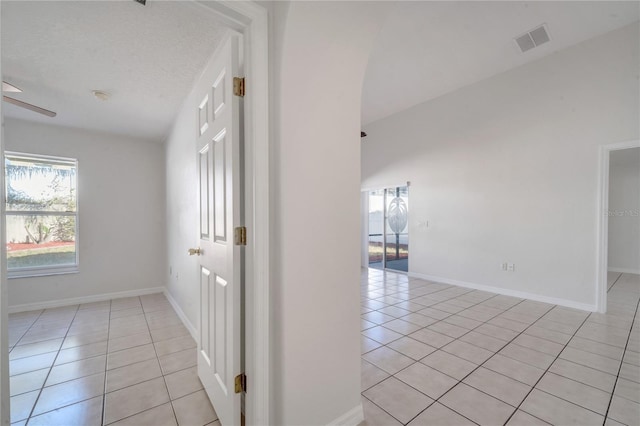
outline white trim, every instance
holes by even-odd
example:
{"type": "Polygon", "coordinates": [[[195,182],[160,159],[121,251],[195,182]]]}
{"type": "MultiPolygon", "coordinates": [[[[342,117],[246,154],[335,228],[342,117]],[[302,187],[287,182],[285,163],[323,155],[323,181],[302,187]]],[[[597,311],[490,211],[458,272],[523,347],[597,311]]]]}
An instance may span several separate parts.
{"type": "Polygon", "coordinates": [[[198,345],[200,344],[199,338],[199,334],[197,330],[188,318],[180,306],[170,293],[166,287],[162,290],[164,294],[175,311],[191,335],[198,345]]]}
{"type": "Polygon", "coordinates": [[[611,272],[623,273],[634,274],[640,274],[640,269],[622,268],[612,267],[608,267],[608,271],[611,272]]]}
{"type": "MultiPolygon", "coordinates": [[[[8,282],[6,276],[6,247],[5,222],[4,218],[5,204],[0,203],[0,232],[0,260],[0,298],[0,425],[10,425],[10,402],[9,367],[8,326],[8,282]]],[[[4,127],[3,102],[0,102],[0,121],[2,124],[0,127],[0,154],[4,154],[5,145],[4,138],[4,127]]],[[[4,167],[4,161],[0,161],[0,191],[4,191],[4,176],[5,172],[4,167]]],[[[2,74],[2,65],[0,62],[0,74],[2,74]]],[[[2,14],[0,6],[0,19],[2,14]]]]}
{"type": "MultiPolygon", "coordinates": [[[[76,274],[80,272],[78,264],[70,266],[49,267],[29,268],[17,268],[7,272],[7,279],[13,280],[17,279],[48,276],[59,275],[65,275],[76,274]]],[[[77,256],[77,249],[76,251],[76,258],[77,256]]]]}
{"type": "Polygon", "coordinates": [[[245,413],[247,426],[271,424],[270,375],[271,370],[270,327],[270,244],[269,183],[270,179],[269,162],[269,42],[267,9],[255,1],[218,1],[214,2],[198,0],[190,3],[204,11],[212,12],[212,16],[224,25],[243,34],[244,62],[243,66],[248,90],[244,98],[245,144],[245,169],[250,169],[246,176],[252,176],[245,183],[245,219],[248,230],[248,243],[245,253],[245,287],[247,298],[245,309],[245,358],[246,374],[251,385],[245,396],[245,413]]]}
{"type": "MultiPolygon", "coordinates": [[[[75,264],[56,265],[29,267],[7,269],[7,279],[15,279],[70,274],[80,273],[80,244],[79,225],[80,221],[79,184],[79,160],[76,158],[48,155],[27,153],[18,151],[5,151],[2,153],[4,161],[8,157],[26,161],[35,160],[39,160],[49,163],[61,163],[75,168],[75,205],[76,207],[74,212],[64,211],[41,211],[27,210],[23,211],[17,210],[7,211],[3,210],[5,221],[7,216],[18,216],[30,213],[39,215],[50,216],[66,216],[73,217],[75,223],[74,238],[75,260],[75,264]]],[[[6,260],[6,255],[1,258],[6,260]]],[[[3,169],[3,177],[5,173],[3,169]]]]}
{"type": "Polygon", "coordinates": [[[165,289],[164,287],[151,287],[153,288],[148,288],[101,294],[48,301],[9,306],[8,311],[12,313],[60,307],[79,304],[91,303],[120,298],[140,296],[157,293],[163,293],[165,289]]]}
{"type": "Polygon", "coordinates": [[[608,249],[608,215],[606,214],[608,210],[609,186],[609,172],[610,152],[613,151],[631,148],[640,147],[640,140],[633,140],[617,143],[604,145],[600,145],[599,160],[598,199],[596,212],[597,218],[597,236],[598,240],[597,247],[597,256],[595,288],[596,294],[596,304],[598,312],[605,313],[607,308],[607,295],[608,249]]]}
{"type": "Polygon", "coordinates": [[[565,299],[551,297],[515,290],[508,289],[481,284],[462,281],[418,273],[411,272],[407,274],[411,277],[447,284],[484,291],[509,296],[536,301],[557,305],[580,310],[593,312],[596,311],[596,305],[581,303],[565,299]]]}
{"type": "Polygon", "coordinates": [[[347,412],[336,419],[327,424],[327,426],[356,426],[364,420],[364,415],[363,408],[362,404],[358,404],[357,406],[347,412]]]}
{"type": "Polygon", "coordinates": [[[373,187],[361,187],[361,192],[367,192],[379,190],[382,190],[390,188],[402,187],[406,186],[407,187],[411,187],[411,182],[409,181],[405,181],[404,183],[392,185],[384,185],[380,186],[380,185],[373,187]]]}
{"type": "Polygon", "coordinates": [[[363,191],[361,194],[361,262],[361,268],[367,268],[369,263],[369,196],[368,192],[363,191]]]}

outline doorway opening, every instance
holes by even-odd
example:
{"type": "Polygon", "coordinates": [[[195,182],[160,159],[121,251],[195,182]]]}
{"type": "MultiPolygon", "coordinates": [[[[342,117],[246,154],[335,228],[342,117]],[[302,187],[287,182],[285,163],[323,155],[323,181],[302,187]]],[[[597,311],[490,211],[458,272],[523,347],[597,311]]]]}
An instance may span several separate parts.
{"type": "Polygon", "coordinates": [[[409,204],[409,185],[404,185],[368,191],[368,238],[367,243],[368,267],[376,269],[408,272],[409,252],[408,208],[409,204]]]}
{"type": "MultiPolygon", "coordinates": [[[[242,52],[248,89],[244,102],[244,110],[247,114],[242,129],[245,135],[244,160],[246,165],[243,177],[248,190],[241,201],[245,205],[246,223],[251,225],[244,250],[248,265],[245,272],[245,290],[246,300],[243,313],[246,319],[246,333],[242,336],[247,346],[245,366],[251,385],[251,393],[246,393],[244,403],[247,416],[247,424],[269,424],[271,404],[270,393],[270,347],[269,256],[269,154],[268,41],[268,9],[256,3],[248,2],[235,3],[190,1],[181,3],[181,7],[195,8],[202,15],[210,15],[215,23],[242,34],[243,38],[242,52]]],[[[8,424],[9,391],[8,322],[7,281],[5,272],[0,270],[0,386],[0,418],[3,424],[8,424]]],[[[5,239],[5,221],[0,221],[0,239],[5,239]]],[[[4,136],[0,131],[0,153],[4,154],[4,136]]],[[[0,257],[6,257],[6,248],[4,243],[0,249],[0,257]]],[[[3,171],[0,175],[0,187],[4,186],[3,171]]]]}
{"type": "Polygon", "coordinates": [[[634,176],[624,177],[626,169],[637,173],[637,164],[633,163],[637,158],[640,141],[631,141],[601,146],[600,157],[600,178],[599,223],[598,268],[597,293],[597,311],[603,313],[607,312],[607,292],[623,272],[630,273],[638,273],[636,259],[632,253],[636,249],[632,247],[636,242],[631,235],[638,232],[637,225],[638,207],[629,203],[637,202],[637,184],[634,180],[634,176]],[[628,188],[622,184],[622,179],[635,184],[636,186],[628,188]],[[629,264],[628,257],[633,259],[629,264]]]}

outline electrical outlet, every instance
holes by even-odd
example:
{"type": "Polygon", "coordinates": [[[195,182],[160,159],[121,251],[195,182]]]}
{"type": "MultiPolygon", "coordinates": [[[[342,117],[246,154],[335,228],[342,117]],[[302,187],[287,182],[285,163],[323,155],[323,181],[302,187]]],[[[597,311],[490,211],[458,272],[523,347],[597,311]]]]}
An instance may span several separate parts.
{"type": "Polygon", "coordinates": [[[514,272],[515,270],[515,264],[508,264],[507,269],[510,272],[514,272]]]}
{"type": "Polygon", "coordinates": [[[501,266],[501,270],[503,271],[507,271],[508,267],[508,265],[505,261],[505,263],[502,263],[501,266]]]}

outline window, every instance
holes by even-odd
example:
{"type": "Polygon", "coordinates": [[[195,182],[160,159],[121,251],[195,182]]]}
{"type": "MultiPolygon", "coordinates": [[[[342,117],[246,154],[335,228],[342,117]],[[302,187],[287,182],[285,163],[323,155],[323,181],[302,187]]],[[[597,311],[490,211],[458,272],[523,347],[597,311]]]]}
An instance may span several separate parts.
{"type": "Polygon", "coordinates": [[[8,278],[78,272],[77,232],[78,228],[77,193],[77,160],[72,159],[6,152],[5,157],[5,185],[6,239],[8,278]]]}

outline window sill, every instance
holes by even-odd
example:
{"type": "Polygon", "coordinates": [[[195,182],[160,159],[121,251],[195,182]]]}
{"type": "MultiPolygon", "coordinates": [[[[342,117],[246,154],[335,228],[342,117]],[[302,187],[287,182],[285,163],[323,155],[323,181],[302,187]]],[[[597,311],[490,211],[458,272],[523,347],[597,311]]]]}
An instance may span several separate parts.
{"type": "Polygon", "coordinates": [[[79,269],[77,265],[73,265],[71,266],[60,267],[46,268],[27,268],[16,270],[11,270],[7,271],[7,279],[13,279],[39,277],[58,275],[74,274],[79,273],[79,269]]]}

